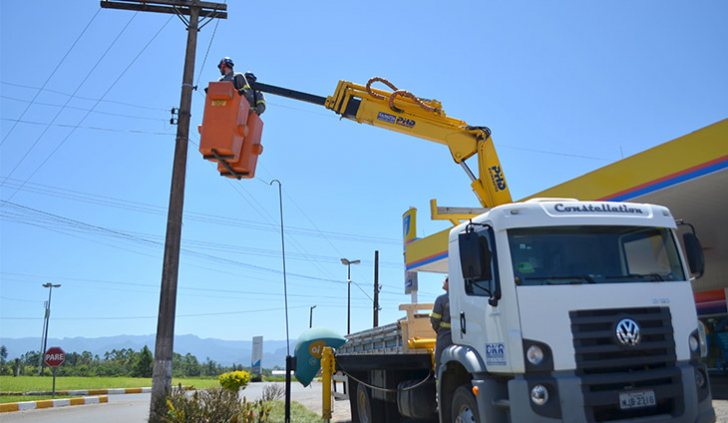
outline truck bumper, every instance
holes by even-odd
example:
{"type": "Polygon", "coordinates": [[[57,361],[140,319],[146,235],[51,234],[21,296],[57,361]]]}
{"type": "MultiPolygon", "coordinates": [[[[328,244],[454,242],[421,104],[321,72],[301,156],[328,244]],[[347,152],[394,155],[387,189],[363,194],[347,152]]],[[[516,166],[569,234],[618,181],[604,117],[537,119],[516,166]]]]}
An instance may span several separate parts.
{"type": "MultiPolygon", "coordinates": [[[[677,366],[680,370],[681,382],[677,387],[681,392],[671,396],[671,412],[654,412],[657,408],[644,407],[634,415],[626,414],[620,418],[619,392],[613,391],[599,393],[600,400],[609,399],[614,412],[608,420],[595,417],[595,409],[590,404],[586,404],[580,377],[570,374],[555,372],[546,377],[518,377],[508,382],[508,392],[510,407],[510,422],[537,422],[541,423],[560,422],[590,422],[599,421],[662,422],[708,423],[717,421],[708,386],[701,391],[696,386],[695,370],[705,367],[684,363],[677,366]],[[545,386],[549,393],[548,400],[544,405],[538,406],[531,401],[530,389],[539,384],[545,386]]],[[[488,398],[478,398],[481,421],[485,421],[487,410],[493,405],[486,405],[488,398]]],[[[663,394],[667,392],[655,386],[654,391],[658,403],[664,399],[663,394]]],[[[601,408],[609,408],[609,404],[601,408]]]]}

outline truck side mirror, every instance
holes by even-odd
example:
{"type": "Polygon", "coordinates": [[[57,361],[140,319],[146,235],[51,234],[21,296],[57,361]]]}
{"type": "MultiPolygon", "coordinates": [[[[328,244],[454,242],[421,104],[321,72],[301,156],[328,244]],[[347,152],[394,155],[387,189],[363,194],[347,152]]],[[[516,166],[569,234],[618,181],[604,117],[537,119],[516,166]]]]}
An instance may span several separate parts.
{"type": "Polygon", "coordinates": [[[477,281],[492,280],[491,263],[492,254],[489,248],[487,239],[470,231],[466,231],[459,234],[459,245],[461,268],[464,279],[468,279],[472,281],[477,281]]]}
{"type": "Polygon", "coordinates": [[[691,274],[697,274],[696,278],[699,278],[703,276],[705,268],[705,260],[701,244],[696,236],[692,233],[688,232],[688,233],[683,234],[683,240],[685,247],[688,263],[691,274]]]}
{"type": "Polygon", "coordinates": [[[477,235],[473,232],[470,232],[466,230],[466,231],[460,233],[458,239],[462,274],[464,279],[473,279],[480,278],[482,271],[479,252],[480,246],[477,235]]]}

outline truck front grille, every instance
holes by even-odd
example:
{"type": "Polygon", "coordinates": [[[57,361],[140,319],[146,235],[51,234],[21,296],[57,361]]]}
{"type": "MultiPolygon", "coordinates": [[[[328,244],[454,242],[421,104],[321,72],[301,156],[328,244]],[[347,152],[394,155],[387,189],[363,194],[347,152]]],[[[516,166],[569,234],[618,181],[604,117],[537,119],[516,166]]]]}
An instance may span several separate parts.
{"type": "Polygon", "coordinates": [[[587,417],[592,421],[609,421],[661,415],[681,415],[684,409],[682,397],[681,376],[676,364],[676,356],[670,310],[665,307],[636,308],[571,311],[570,316],[575,352],[577,375],[581,378],[587,417]],[[655,406],[627,409],[620,409],[620,393],[652,390],[657,402],[655,406]],[[641,341],[633,346],[625,346],[616,338],[617,323],[626,318],[631,319],[640,326],[641,341]]]}

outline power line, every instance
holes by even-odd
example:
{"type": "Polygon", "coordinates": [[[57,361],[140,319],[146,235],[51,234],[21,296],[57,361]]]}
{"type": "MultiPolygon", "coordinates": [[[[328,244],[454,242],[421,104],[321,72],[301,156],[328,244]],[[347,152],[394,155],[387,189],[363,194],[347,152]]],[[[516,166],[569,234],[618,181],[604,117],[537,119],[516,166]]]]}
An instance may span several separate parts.
{"type": "MultiPolygon", "coordinates": [[[[111,317],[95,316],[73,317],[54,317],[54,320],[122,320],[145,319],[155,319],[159,316],[154,315],[152,316],[117,316],[111,317]]],[[[282,310],[282,308],[270,308],[266,309],[222,312],[208,313],[182,314],[177,314],[176,317],[194,317],[217,316],[242,314],[257,313],[282,310]]],[[[0,320],[37,320],[42,318],[30,317],[0,317],[0,320]]],[[[295,306],[289,308],[306,308],[309,306],[295,306]]]]}
{"type": "MultiPolygon", "coordinates": [[[[152,204],[139,202],[79,191],[31,182],[27,182],[23,185],[23,181],[17,179],[0,177],[0,186],[17,187],[24,192],[28,192],[60,198],[122,210],[129,210],[153,215],[162,216],[166,213],[166,208],[152,204]]],[[[229,217],[191,211],[187,211],[184,215],[185,220],[201,222],[229,227],[245,228],[266,231],[278,231],[277,224],[243,219],[238,217],[229,217]]],[[[390,245],[401,245],[400,241],[390,238],[383,238],[364,235],[328,231],[314,230],[288,225],[285,233],[301,236],[316,237],[326,237],[338,240],[390,245]]],[[[389,265],[401,266],[401,263],[385,262],[389,265]]]]}
{"type": "Polygon", "coordinates": [[[536,153],[568,157],[584,159],[592,160],[605,161],[610,162],[614,160],[611,159],[589,156],[580,155],[564,153],[561,153],[553,151],[549,151],[533,149],[503,145],[502,144],[501,148],[511,149],[536,153]]]}
{"type": "MultiPolygon", "coordinates": [[[[50,81],[57,71],[81,38],[86,31],[99,13],[100,8],[93,16],[86,26],[79,35],[64,55],[60,62],[56,66],[52,72],[51,75],[46,78],[44,83],[40,90],[36,94],[33,99],[23,112],[19,119],[23,119],[22,118],[40,94],[40,93],[50,81]]],[[[5,142],[16,127],[17,123],[15,123],[8,132],[0,143],[0,147],[5,142]]]]}
{"type": "MultiPolygon", "coordinates": [[[[241,184],[238,184],[228,179],[228,184],[232,187],[234,191],[244,199],[263,219],[268,221],[271,226],[276,225],[275,220],[257,200],[251,195],[245,189],[241,184]],[[241,189],[248,197],[242,194],[240,191],[241,189]]],[[[336,280],[332,273],[308,253],[308,250],[296,239],[292,237],[289,237],[289,242],[295,246],[297,250],[311,257],[310,263],[334,280],[336,280]]],[[[256,178],[259,182],[267,184],[268,183],[259,178],[256,178]]],[[[196,145],[193,141],[189,141],[196,145]]]]}
{"type": "Polygon", "coordinates": [[[85,97],[54,90],[41,88],[30,86],[0,81],[0,84],[36,90],[48,92],[83,100],[94,101],[102,103],[106,103],[115,104],[147,110],[169,112],[169,109],[157,108],[150,107],[146,106],[142,106],[135,104],[122,102],[111,100],[107,100],[96,98],[85,97]]]}
{"type": "MultiPolygon", "coordinates": [[[[66,106],[66,109],[85,111],[90,111],[93,113],[111,116],[121,117],[133,119],[143,120],[158,121],[166,122],[169,120],[165,118],[155,118],[144,116],[137,116],[121,114],[117,113],[105,112],[96,110],[92,110],[80,107],[70,106],[66,106]]],[[[26,103],[32,103],[38,105],[52,107],[64,107],[61,105],[48,103],[34,102],[31,100],[27,100],[21,99],[0,95],[0,97],[8,100],[26,103]]],[[[21,120],[22,116],[17,119],[5,119],[10,120],[17,122],[26,122],[21,120]]]]}
{"type": "Polygon", "coordinates": [[[161,135],[165,136],[174,135],[174,133],[164,132],[157,132],[126,129],[127,130],[98,127],[65,124],[45,123],[20,120],[5,118],[0,118],[0,120],[9,121],[19,123],[49,127],[60,127],[69,128],[74,131],[77,129],[84,129],[108,132],[126,133],[154,135],[161,135]]]}
{"type": "MultiPolygon", "coordinates": [[[[29,207],[3,200],[0,201],[3,206],[0,211],[7,213],[7,207],[28,211],[35,213],[33,217],[36,221],[58,224],[62,224],[74,231],[90,232],[121,240],[158,248],[162,246],[161,242],[117,230],[89,224],[60,216],[29,207]]],[[[237,267],[269,273],[280,274],[280,270],[258,265],[220,257],[184,248],[182,251],[189,255],[206,260],[237,267]]],[[[330,282],[343,284],[344,282],[333,279],[328,279],[315,276],[289,272],[290,275],[304,279],[332,283],[330,282]]]]}
{"type": "MultiPolygon", "coordinates": [[[[171,16],[164,25],[162,25],[159,29],[132,60],[129,64],[113,82],[109,86],[106,91],[102,94],[101,99],[103,99],[126,73],[141,55],[161,32],[171,20],[171,16]]],[[[75,132],[74,128],[56,147],[27,179],[30,180],[50,159],[70,137],[75,132]]],[[[83,122],[89,115],[91,112],[90,110],[81,120],[79,124],[83,122]]],[[[93,105],[91,109],[92,111],[99,104],[100,100],[93,105]]],[[[17,191],[11,195],[9,199],[12,199],[17,191]]],[[[100,62],[106,54],[106,52],[99,61],[100,62]]],[[[137,11],[134,16],[139,13],[137,11]]],[[[129,22],[130,25],[131,20],[129,22]]],[[[111,46],[109,48],[110,51],[111,46]]]]}
{"type": "Polygon", "coordinates": [[[200,69],[198,79],[196,84],[195,85],[199,86],[200,79],[202,78],[204,67],[206,63],[209,53],[211,47],[214,40],[215,36],[220,20],[218,19],[217,18],[211,37],[210,42],[204,56],[203,60],[200,66],[200,69]]]}
{"type": "MultiPolygon", "coordinates": [[[[72,95],[75,95],[93,73],[103,59],[104,58],[126,30],[138,13],[137,11],[131,18],[113,41],[99,59],[89,71],[76,89],[72,95]]],[[[35,141],[26,152],[25,154],[10,172],[7,176],[11,176],[24,161],[33,150],[40,140],[50,127],[50,123],[43,132],[37,137],[35,141]]],[[[51,124],[53,124],[70,101],[71,97],[70,96],[64,105],[52,119],[51,124]]],[[[41,166],[35,170],[37,171],[43,165],[42,163],[41,166]]],[[[12,198],[15,194],[14,192],[10,198],[12,198]]]]}

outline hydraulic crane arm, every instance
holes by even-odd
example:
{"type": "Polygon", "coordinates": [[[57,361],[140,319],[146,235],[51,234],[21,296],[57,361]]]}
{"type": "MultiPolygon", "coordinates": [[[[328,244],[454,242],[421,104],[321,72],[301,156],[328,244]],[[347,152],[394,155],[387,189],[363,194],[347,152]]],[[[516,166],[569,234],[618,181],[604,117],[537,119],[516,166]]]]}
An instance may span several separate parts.
{"type": "Polygon", "coordinates": [[[256,82],[251,84],[253,89],[268,93],[324,106],[345,118],[424,139],[448,146],[454,161],[462,166],[472,181],[471,185],[482,205],[488,208],[512,202],[511,196],[492,141],[490,129],[483,127],[469,126],[463,121],[447,117],[442,109],[441,103],[435,100],[422,100],[408,92],[400,90],[381,78],[374,78],[365,86],[345,81],[340,81],[333,96],[323,97],[256,82]],[[475,155],[478,156],[479,175],[476,177],[464,161],[475,155]],[[371,83],[379,81],[383,82],[393,88],[392,92],[372,88],[371,83]]]}

